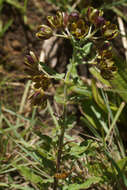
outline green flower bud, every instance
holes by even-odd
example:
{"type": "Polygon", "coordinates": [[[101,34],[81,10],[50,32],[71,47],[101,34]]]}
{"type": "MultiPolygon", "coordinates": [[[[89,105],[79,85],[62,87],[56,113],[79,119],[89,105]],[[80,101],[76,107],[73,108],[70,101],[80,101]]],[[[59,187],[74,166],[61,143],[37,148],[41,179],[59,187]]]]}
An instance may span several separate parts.
{"type": "Polygon", "coordinates": [[[49,26],[45,25],[40,25],[39,29],[40,27],[40,31],[37,33],[36,34],[37,37],[42,40],[45,39],[49,39],[52,35],[53,37],[53,32],[51,28],[49,26]]]}

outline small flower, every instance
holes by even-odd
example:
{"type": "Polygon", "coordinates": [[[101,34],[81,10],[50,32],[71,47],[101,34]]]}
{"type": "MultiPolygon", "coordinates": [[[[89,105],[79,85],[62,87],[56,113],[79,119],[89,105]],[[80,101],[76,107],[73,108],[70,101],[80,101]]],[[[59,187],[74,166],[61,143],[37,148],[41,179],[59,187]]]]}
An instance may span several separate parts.
{"type": "Polygon", "coordinates": [[[39,71],[38,64],[39,62],[37,58],[33,52],[30,52],[30,55],[27,55],[25,59],[25,64],[27,67],[26,72],[29,76],[29,79],[31,79],[33,83],[34,88],[34,92],[29,98],[32,106],[41,106],[42,110],[43,109],[46,107],[47,103],[47,96],[44,91],[48,89],[48,88],[51,83],[51,81],[49,77],[40,70],[39,71]]]}
{"type": "Polygon", "coordinates": [[[108,59],[112,59],[112,52],[109,50],[100,50],[99,53],[99,57],[100,55],[102,60],[108,59]]]}
{"type": "Polygon", "coordinates": [[[101,74],[104,79],[108,80],[112,80],[114,76],[114,75],[117,71],[117,67],[113,66],[109,67],[108,67],[104,69],[101,69],[101,74]]]}
{"type": "Polygon", "coordinates": [[[33,53],[35,52],[30,51],[30,54],[26,56],[25,60],[25,64],[28,65],[36,65],[38,62],[38,60],[35,54],[33,53]]]}
{"type": "Polygon", "coordinates": [[[25,57],[25,62],[24,63],[27,67],[26,69],[25,67],[25,72],[30,76],[32,76],[38,73],[39,72],[38,67],[38,61],[39,63],[38,59],[34,53],[35,52],[30,51],[30,54],[25,57]]]}
{"type": "Polygon", "coordinates": [[[48,16],[47,18],[48,24],[51,28],[56,29],[63,28],[63,13],[59,11],[58,11],[55,16],[48,16]]]}
{"type": "Polygon", "coordinates": [[[88,21],[95,25],[95,27],[99,27],[103,25],[104,25],[105,21],[105,20],[103,16],[103,11],[96,9],[92,8],[94,7],[89,7],[87,11],[87,17],[88,21]]]}
{"type": "Polygon", "coordinates": [[[112,54],[110,54],[109,58],[106,54],[104,57],[104,55],[100,57],[97,59],[97,63],[95,64],[97,64],[97,68],[99,69],[101,74],[103,78],[107,80],[111,80],[116,72],[117,72],[117,68],[118,67],[114,66],[114,63],[112,59],[111,58],[112,54]]]}
{"type": "Polygon", "coordinates": [[[43,109],[46,107],[47,103],[47,97],[42,89],[34,89],[34,92],[29,98],[30,101],[32,106],[39,106],[43,109]]]}
{"type": "Polygon", "coordinates": [[[88,27],[84,20],[82,19],[77,20],[79,21],[73,22],[71,23],[69,27],[69,29],[72,34],[73,35],[77,38],[80,39],[86,36],[88,32],[88,27]]]}
{"type": "Polygon", "coordinates": [[[115,24],[111,24],[110,21],[106,21],[105,26],[104,24],[101,30],[103,36],[108,40],[115,38],[118,34],[118,29],[116,25],[115,24]]]}
{"type": "Polygon", "coordinates": [[[48,77],[48,76],[42,73],[43,74],[35,75],[32,79],[32,81],[35,82],[34,87],[38,89],[40,88],[44,90],[48,89],[48,88],[51,83],[51,81],[48,77]]]}
{"type": "Polygon", "coordinates": [[[39,32],[36,33],[36,37],[37,37],[42,40],[44,39],[48,39],[53,36],[53,32],[51,28],[49,26],[45,25],[40,25],[40,27],[38,28],[40,28],[39,32]]]}

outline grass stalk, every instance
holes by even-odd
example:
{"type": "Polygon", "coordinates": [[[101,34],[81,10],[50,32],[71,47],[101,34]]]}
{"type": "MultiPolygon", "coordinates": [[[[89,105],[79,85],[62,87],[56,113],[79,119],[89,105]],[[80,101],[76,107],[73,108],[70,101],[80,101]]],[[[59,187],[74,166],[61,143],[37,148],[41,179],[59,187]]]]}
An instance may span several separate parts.
{"type": "Polygon", "coordinates": [[[123,108],[121,108],[125,105],[122,104],[122,106],[119,111],[115,117],[116,117],[114,120],[114,118],[113,114],[110,108],[108,100],[105,95],[102,89],[101,88],[102,95],[104,99],[104,101],[106,105],[108,112],[109,112],[112,123],[112,127],[111,125],[112,128],[115,127],[115,133],[114,133],[118,147],[120,151],[122,158],[126,157],[125,156],[125,152],[122,140],[119,133],[116,123],[117,120],[116,119],[118,119],[119,115],[121,112],[123,108]]]}
{"type": "MultiPolygon", "coordinates": [[[[21,102],[18,113],[20,114],[24,111],[23,110],[25,103],[28,93],[30,85],[31,85],[31,81],[29,80],[26,85],[22,98],[21,102]]],[[[18,116],[16,123],[18,125],[20,121],[19,117],[18,116]]]]}
{"type": "Polygon", "coordinates": [[[110,135],[110,134],[114,127],[123,109],[125,105],[125,102],[122,102],[113,120],[109,130],[105,138],[105,141],[107,141],[110,135]]]}

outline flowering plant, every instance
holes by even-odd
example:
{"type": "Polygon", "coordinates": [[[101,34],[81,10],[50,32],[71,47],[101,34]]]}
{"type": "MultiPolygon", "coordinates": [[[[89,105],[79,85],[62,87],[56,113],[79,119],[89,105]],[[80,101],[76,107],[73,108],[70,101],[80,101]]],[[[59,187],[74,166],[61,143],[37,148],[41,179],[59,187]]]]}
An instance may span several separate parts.
{"type": "MultiPolygon", "coordinates": [[[[90,64],[90,71],[95,77],[95,70],[98,76],[98,78],[103,86],[107,85],[109,88],[109,81],[112,81],[117,72],[117,68],[115,65],[112,54],[111,40],[115,38],[119,33],[116,25],[112,24],[103,17],[103,11],[89,7],[87,10],[85,15],[78,12],[67,13],[58,11],[55,16],[47,16],[47,25],[42,24],[39,27],[36,37],[41,40],[47,40],[52,37],[55,36],[59,38],[64,38],[70,40],[73,50],[72,57],[69,64],[67,66],[67,72],[65,73],[59,74],[54,71],[50,72],[50,68],[44,63],[40,62],[33,52],[25,58],[26,72],[31,80],[33,81],[33,88],[34,92],[30,97],[31,105],[39,107],[40,105],[42,109],[48,107],[50,113],[56,126],[56,130],[52,140],[52,138],[48,136],[45,141],[52,144],[46,145],[49,148],[44,151],[38,150],[39,154],[43,161],[43,163],[45,158],[51,167],[47,166],[47,172],[52,173],[51,187],[55,190],[59,188],[65,190],[89,188],[93,184],[98,183],[103,184],[104,180],[100,176],[99,169],[97,173],[94,171],[92,176],[91,170],[92,166],[89,166],[90,178],[86,177],[82,168],[77,169],[74,163],[80,163],[78,166],[84,168],[81,163],[81,158],[88,154],[89,158],[91,157],[90,149],[92,153],[92,156],[96,154],[100,146],[100,151],[102,151],[105,159],[110,159],[110,155],[106,151],[108,150],[106,143],[109,143],[108,138],[110,131],[108,127],[108,122],[104,125],[104,120],[99,121],[101,113],[95,109],[96,107],[102,111],[105,116],[109,108],[105,103],[105,98],[102,87],[102,96],[98,88],[95,79],[91,79],[91,87],[84,83],[81,76],[78,74],[77,67],[82,64],[90,64]],[[89,121],[87,123],[91,130],[96,136],[100,144],[94,142],[94,140],[77,143],[74,139],[67,135],[67,131],[72,127],[75,120],[72,119],[73,113],[69,116],[68,106],[71,104],[78,105],[79,110],[84,117],[89,121]],[[62,81],[63,88],[62,95],[57,92],[54,98],[56,102],[62,104],[63,106],[62,114],[58,115],[54,112],[50,105],[46,91],[51,87],[53,79],[62,81]],[[96,124],[90,117],[91,114],[96,114],[96,124]],[[87,107],[89,114],[86,114],[85,110],[87,107]],[[100,131],[98,130],[100,126],[104,126],[100,131]],[[103,136],[101,139],[99,132],[103,136]],[[92,129],[90,125],[94,126],[92,129]],[[107,131],[108,135],[105,135],[107,131]],[[97,149],[94,152],[93,149],[97,149]],[[91,99],[93,100],[91,104],[91,99]],[[46,154],[46,158],[44,154],[46,154]]],[[[104,163],[98,166],[102,173],[106,163],[104,163]]],[[[110,109],[118,109],[113,107],[110,109]]],[[[83,121],[87,121],[83,117],[83,121]]],[[[93,158],[91,163],[94,163],[93,158]]],[[[47,185],[49,182],[47,178],[47,185]]]]}

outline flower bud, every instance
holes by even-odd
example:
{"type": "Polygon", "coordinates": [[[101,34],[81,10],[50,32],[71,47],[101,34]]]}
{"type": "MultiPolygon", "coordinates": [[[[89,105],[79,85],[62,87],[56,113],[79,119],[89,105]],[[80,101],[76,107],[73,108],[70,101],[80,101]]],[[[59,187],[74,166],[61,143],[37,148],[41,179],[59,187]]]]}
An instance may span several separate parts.
{"type": "Polygon", "coordinates": [[[104,17],[100,16],[98,16],[97,18],[96,16],[95,22],[95,26],[98,27],[99,27],[105,24],[105,20],[104,17]]]}
{"type": "Polygon", "coordinates": [[[51,28],[49,26],[45,25],[41,25],[40,27],[40,31],[37,33],[36,34],[36,35],[38,38],[43,40],[44,39],[49,39],[52,35],[53,37],[53,32],[51,28]]]}
{"type": "Polygon", "coordinates": [[[34,60],[33,59],[30,55],[26,55],[26,59],[25,57],[26,61],[26,63],[30,64],[28,65],[34,64],[34,60]]]}
{"type": "Polygon", "coordinates": [[[39,62],[38,61],[38,59],[34,52],[30,51],[30,55],[34,62],[35,63],[39,62]]]}
{"type": "Polygon", "coordinates": [[[48,16],[47,19],[49,26],[54,29],[58,29],[63,27],[63,13],[59,11],[58,11],[55,16],[48,16]]]}
{"type": "Polygon", "coordinates": [[[96,9],[92,8],[94,7],[89,7],[87,11],[87,17],[88,21],[95,25],[96,27],[100,27],[101,26],[105,23],[105,19],[103,17],[103,11],[96,9]]]}
{"type": "Polygon", "coordinates": [[[26,55],[25,61],[27,65],[31,65],[37,63],[38,61],[38,60],[35,54],[34,55],[34,51],[33,53],[31,50],[29,55],[26,55]]]}
{"type": "Polygon", "coordinates": [[[79,13],[77,12],[72,12],[69,16],[69,21],[72,22],[78,21],[79,17],[79,13]]]}

